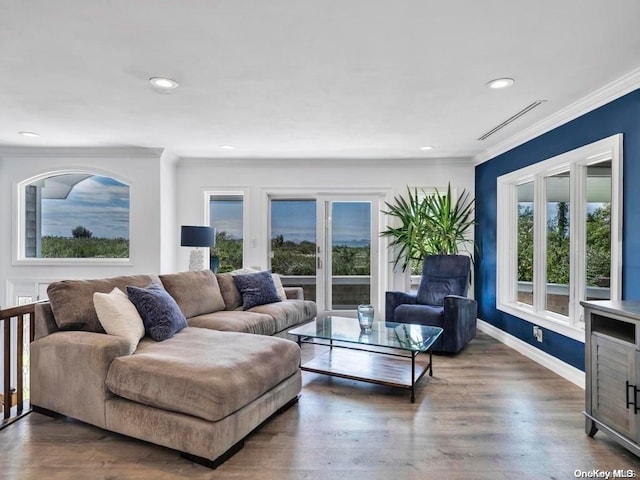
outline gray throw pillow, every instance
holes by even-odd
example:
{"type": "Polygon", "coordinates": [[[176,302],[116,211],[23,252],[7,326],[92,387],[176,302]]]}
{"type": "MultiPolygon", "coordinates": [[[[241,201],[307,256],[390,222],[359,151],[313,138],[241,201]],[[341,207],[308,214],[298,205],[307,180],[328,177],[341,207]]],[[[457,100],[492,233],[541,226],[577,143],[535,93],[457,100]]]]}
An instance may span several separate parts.
{"type": "Polygon", "coordinates": [[[187,326],[186,319],[176,302],[163,287],[158,284],[153,283],[145,288],[131,286],[127,286],[127,291],[129,299],[135,306],[139,313],[143,321],[146,333],[154,340],[159,342],[170,338],[187,326]]]}
{"type": "Polygon", "coordinates": [[[240,275],[235,275],[233,278],[235,284],[242,295],[243,303],[243,310],[247,310],[255,306],[273,303],[282,301],[279,297],[270,271],[260,271],[262,272],[240,275]]]}

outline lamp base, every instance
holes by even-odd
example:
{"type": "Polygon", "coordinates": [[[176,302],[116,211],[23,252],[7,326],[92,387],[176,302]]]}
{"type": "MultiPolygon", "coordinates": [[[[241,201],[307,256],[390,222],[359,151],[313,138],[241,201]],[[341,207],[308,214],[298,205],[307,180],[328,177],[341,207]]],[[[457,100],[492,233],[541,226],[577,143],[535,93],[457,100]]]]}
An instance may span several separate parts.
{"type": "Polygon", "coordinates": [[[203,262],[204,264],[204,251],[199,249],[195,249],[190,252],[189,271],[198,271],[204,269],[203,262]]]}

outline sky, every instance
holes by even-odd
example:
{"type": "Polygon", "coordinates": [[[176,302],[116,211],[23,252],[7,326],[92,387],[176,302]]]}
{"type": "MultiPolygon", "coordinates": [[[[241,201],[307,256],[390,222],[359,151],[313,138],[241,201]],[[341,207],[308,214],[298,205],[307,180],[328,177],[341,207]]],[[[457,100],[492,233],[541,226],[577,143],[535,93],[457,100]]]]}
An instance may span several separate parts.
{"type": "MultiPolygon", "coordinates": [[[[90,230],[94,237],[109,238],[129,238],[129,211],[130,199],[128,186],[111,178],[99,176],[92,176],[76,184],[65,199],[43,199],[41,207],[42,215],[42,235],[72,237],[71,230],[80,225],[90,230]]],[[[272,237],[282,235],[285,240],[299,242],[304,240],[316,242],[316,200],[272,200],[272,237]]],[[[333,245],[347,245],[356,246],[370,244],[370,202],[334,202],[332,214],[333,228],[333,245]]],[[[225,231],[235,238],[242,239],[242,200],[211,201],[211,223],[219,231],[225,231]]]]}
{"type": "Polygon", "coordinates": [[[41,230],[42,236],[54,236],[71,237],[73,229],[78,226],[83,226],[93,233],[93,237],[106,238],[129,238],[129,207],[130,203],[129,186],[107,177],[97,176],[92,176],[76,184],[65,199],[43,199],[41,204],[42,220],[41,230]]]}
{"type": "MultiPolygon", "coordinates": [[[[271,237],[282,235],[285,241],[307,241],[316,242],[316,200],[272,200],[271,221],[271,237]]],[[[345,244],[353,246],[358,245],[365,245],[370,243],[370,202],[335,202],[332,214],[333,228],[333,245],[345,244]]],[[[218,231],[225,231],[237,238],[242,238],[242,200],[236,201],[212,201],[211,206],[211,225],[215,226],[218,231]]]]}

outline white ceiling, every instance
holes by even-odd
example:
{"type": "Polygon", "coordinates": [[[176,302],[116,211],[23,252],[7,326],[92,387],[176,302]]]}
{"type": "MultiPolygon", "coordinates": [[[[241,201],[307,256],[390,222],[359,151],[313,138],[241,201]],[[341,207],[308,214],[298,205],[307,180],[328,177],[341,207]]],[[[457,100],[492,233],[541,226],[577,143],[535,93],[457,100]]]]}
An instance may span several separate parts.
{"type": "Polygon", "coordinates": [[[0,0],[0,147],[31,146],[131,146],[164,148],[181,157],[242,158],[438,158],[476,156],[640,67],[640,0],[187,0],[0,0]],[[478,137],[539,98],[548,101],[483,142],[478,137]],[[151,76],[167,76],[180,82],[180,88],[171,94],[156,94],[147,81],[151,76]],[[517,80],[512,88],[495,92],[484,85],[490,80],[504,75],[517,80]],[[42,135],[36,139],[19,136],[18,131],[35,131],[42,135]],[[423,145],[436,145],[431,153],[419,150],[423,145]],[[218,145],[234,145],[236,150],[221,150],[218,145]]]}

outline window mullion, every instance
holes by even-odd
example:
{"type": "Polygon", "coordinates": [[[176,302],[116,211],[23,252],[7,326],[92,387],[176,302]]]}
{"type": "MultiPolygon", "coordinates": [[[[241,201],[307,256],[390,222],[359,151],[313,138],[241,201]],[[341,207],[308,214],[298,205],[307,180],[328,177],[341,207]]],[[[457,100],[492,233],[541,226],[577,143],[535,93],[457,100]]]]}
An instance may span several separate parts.
{"type": "Polygon", "coordinates": [[[582,308],[579,302],[585,299],[586,289],[586,166],[576,163],[571,165],[570,176],[571,180],[570,199],[570,278],[569,320],[571,324],[580,323],[582,316],[582,308]]]}
{"type": "Polygon", "coordinates": [[[610,300],[620,300],[622,296],[622,210],[623,205],[622,186],[623,170],[622,151],[622,136],[618,135],[611,147],[612,165],[611,204],[611,256],[610,285],[610,300]]]}
{"type": "Polygon", "coordinates": [[[544,175],[536,175],[534,178],[534,263],[533,286],[533,306],[535,311],[540,312],[546,310],[546,266],[547,250],[546,239],[547,235],[546,216],[546,184],[544,175]]]}

